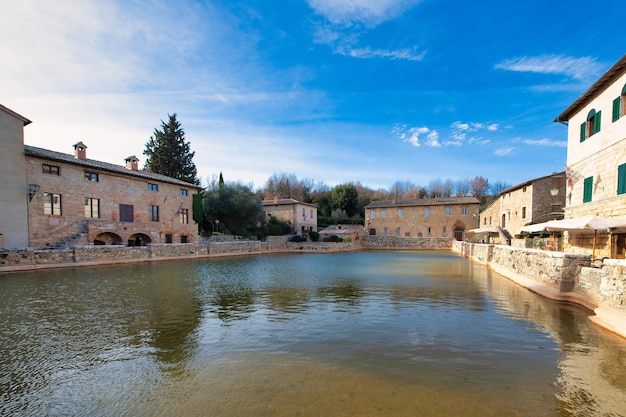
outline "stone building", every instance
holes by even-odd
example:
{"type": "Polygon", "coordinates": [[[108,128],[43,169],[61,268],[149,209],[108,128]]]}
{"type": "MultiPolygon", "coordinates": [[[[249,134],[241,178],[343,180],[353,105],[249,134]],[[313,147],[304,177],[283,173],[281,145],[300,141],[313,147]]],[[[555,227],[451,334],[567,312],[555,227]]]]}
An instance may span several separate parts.
{"type": "MultiPolygon", "coordinates": [[[[593,215],[608,217],[626,217],[626,55],[625,55],[604,74],[582,95],[576,100],[553,121],[568,125],[567,170],[567,187],[565,219],[573,219],[593,215]]],[[[594,245],[596,257],[624,258],[626,243],[626,230],[614,229],[610,234],[605,230],[599,230],[595,239],[593,231],[568,232],[564,244],[564,251],[578,253],[590,253],[594,245]]]]}
{"type": "Polygon", "coordinates": [[[22,160],[25,151],[26,175],[29,184],[35,185],[37,189],[28,205],[29,231],[30,246],[37,248],[51,248],[72,245],[103,244],[143,245],[151,243],[191,243],[196,241],[197,225],[193,223],[192,208],[192,197],[201,187],[172,178],[138,169],[138,159],[134,156],[127,157],[125,167],[87,158],[87,146],[81,142],[74,145],[74,155],[66,154],[30,146],[22,146],[22,160]]]}
{"type": "Polygon", "coordinates": [[[464,240],[466,231],[477,227],[478,217],[479,200],[473,197],[452,197],[450,198],[429,198],[406,200],[387,200],[375,201],[365,206],[365,235],[371,235],[414,237],[453,237],[457,240],[464,240]]]}
{"type": "Polygon", "coordinates": [[[307,203],[298,201],[294,199],[281,199],[275,198],[274,200],[262,200],[262,208],[267,217],[274,216],[283,221],[292,223],[292,232],[298,233],[302,233],[306,231],[317,231],[317,211],[318,207],[314,204],[307,203]]]}
{"type": "MultiPolygon", "coordinates": [[[[539,223],[555,219],[562,219],[564,215],[566,179],[565,172],[560,172],[527,181],[508,188],[498,194],[498,198],[480,213],[480,228],[499,228],[503,230],[505,235],[512,237],[520,233],[521,227],[531,224],[539,223]]],[[[497,243],[507,243],[502,241],[497,239],[497,243]]]]}
{"type": "Polygon", "coordinates": [[[25,126],[31,123],[31,121],[0,104],[0,240],[0,247],[13,248],[28,247],[28,224],[27,209],[29,188],[25,170],[23,132],[25,126]]]}

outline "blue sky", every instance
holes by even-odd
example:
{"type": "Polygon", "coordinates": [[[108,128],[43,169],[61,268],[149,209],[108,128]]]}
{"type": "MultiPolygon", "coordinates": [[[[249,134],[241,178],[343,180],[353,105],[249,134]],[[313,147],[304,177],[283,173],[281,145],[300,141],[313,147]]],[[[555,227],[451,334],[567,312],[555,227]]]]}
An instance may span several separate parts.
{"type": "Polygon", "coordinates": [[[226,181],[240,180],[260,188],[273,173],[285,172],[333,185],[357,180],[372,188],[387,188],[397,180],[425,185],[434,178],[459,179],[481,175],[493,182],[517,183],[565,169],[567,127],[552,121],[626,52],[626,4],[623,0],[569,1],[532,0],[521,2],[488,0],[475,2],[452,0],[279,0],[136,1],[128,0],[0,0],[0,103],[34,121],[25,128],[25,143],[71,154],[73,143],[84,141],[90,158],[122,164],[125,157],[135,154],[144,162],[145,143],[168,114],[176,113],[196,154],[194,159],[203,182],[222,171],[226,181]]]}

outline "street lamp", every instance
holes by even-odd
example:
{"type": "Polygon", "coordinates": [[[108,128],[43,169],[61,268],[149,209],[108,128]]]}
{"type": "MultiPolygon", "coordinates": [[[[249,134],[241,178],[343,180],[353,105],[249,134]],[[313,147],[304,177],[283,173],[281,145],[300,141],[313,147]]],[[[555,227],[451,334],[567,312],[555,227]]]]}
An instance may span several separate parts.
{"type": "Polygon", "coordinates": [[[216,228],[216,232],[219,233],[219,221],[217,218],[215,221],[216,228]]]}

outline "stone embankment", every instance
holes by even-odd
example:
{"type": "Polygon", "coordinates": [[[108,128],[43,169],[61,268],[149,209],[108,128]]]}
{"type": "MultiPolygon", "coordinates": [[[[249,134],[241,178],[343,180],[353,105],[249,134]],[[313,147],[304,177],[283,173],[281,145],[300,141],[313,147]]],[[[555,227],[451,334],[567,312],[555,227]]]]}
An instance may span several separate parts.
{"type": "Polygon", "coordinates": [[[9,271],[85,265],[93,265],[204,257],[287,252],[324,252],[328,253],[361,250],[408,249],[450,249],[453,241],[449,238],[413,238],[390,236],[366,236],[344,242],[289,242],[286,236],[270,237],[265,241],[236,240],[229,236],[218,236],[197,244],[153,244],[145,246],[131,247],[117,245],[77,246],[71,249],[64,250],[0,249],[0,273],[9,271]]]}
{"type": "Polygon", "coordinates": [[[626,338],[626,261],[607,259],[598,267],[591,267],[591,256],[585,255],[573,254],[515,247],[503,245],[481,244],[454,241],[452,246],[452,250],[475,261],[489,266],[492,270],[535,292],[551,299],[576,303],[594,311],[595,315],[589,318],[595,323],[621,336],[626,338]]]}

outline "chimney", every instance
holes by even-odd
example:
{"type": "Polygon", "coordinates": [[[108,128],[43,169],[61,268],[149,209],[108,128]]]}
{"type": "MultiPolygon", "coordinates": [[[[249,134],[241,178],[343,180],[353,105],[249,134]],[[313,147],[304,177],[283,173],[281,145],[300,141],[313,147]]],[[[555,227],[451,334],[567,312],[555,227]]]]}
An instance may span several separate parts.
{"type": "Polygon", "coordinates": [[[132,155],[134,156],[129,156],[129,157],[125,159],[125,166],[127,169],[134,170],[138,170],[138,163],[139,159],[136,156],[132,155]]]}
{"type": "Polygon", "coordinates": [[[75,150],[74,153],[74,157],[78,159],[86,159],[86,146],[83,142],[79,142],[74,145],[73,145],[75,150]]]}

